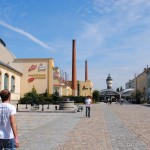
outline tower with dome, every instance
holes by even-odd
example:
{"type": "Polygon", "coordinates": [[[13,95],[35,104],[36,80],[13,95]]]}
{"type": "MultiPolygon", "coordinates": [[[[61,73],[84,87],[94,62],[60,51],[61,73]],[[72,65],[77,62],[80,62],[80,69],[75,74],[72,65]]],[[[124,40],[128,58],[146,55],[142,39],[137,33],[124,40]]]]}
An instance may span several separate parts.
{"type": "Polygon", "coordinates": [[[107,85],[107,89],[112,89],[112,86],[113,80],[110,75],[109,73],[108,76],[106,80],[107,85]]]}

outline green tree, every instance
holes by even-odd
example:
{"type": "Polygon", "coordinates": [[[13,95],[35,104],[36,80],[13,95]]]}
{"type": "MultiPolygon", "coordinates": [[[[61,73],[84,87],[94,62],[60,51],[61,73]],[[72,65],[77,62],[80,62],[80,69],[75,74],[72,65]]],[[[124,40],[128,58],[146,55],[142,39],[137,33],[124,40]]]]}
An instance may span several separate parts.
{"type": "Polygon", "coordinates": [[[143,95],[142,96],[142,91],[141,93],[138,89],[137,91],[133,91],[131,95],[131,97],[134,101],[135,103],[140,104],[140,100],[143,95]]]}
{"type": "Polygon", "coordinates": [[[120,88],[120,91],[123,91],[122,85],[120,88]]]}
{"type": "Polygon", "coordinates": [[[94,90],[93,93],[93,95],[92,95],[95,102],[98,102],[99,101],[99,97],[100,95],[98,90],[94,90]]]}
{"type": "Polygon", "coordinates": [[[31,91],[32,92],[29,92],[25,93],[23,98],[20,100],[22,104],[23,103],[32,103],[30,102],[37,103],[38,101],[38,95],[34,86],[33,87],[31,91]]]}
{"type": "Polygon", "coordinates": [[[60,96],[57,90],[52,94],[52,99],[54,104],[58,104],[60,99],[60,96]]]}
{"type": "Polygon", "coordinates": [[[116,92],[119,92],[119,86],[116,90],[116,92]]]}
{"type": "Polygon", "coordinates": [[[30,92],[34,93],[37,93],[35,88],[33,84],[32,91],[30,92]]]}

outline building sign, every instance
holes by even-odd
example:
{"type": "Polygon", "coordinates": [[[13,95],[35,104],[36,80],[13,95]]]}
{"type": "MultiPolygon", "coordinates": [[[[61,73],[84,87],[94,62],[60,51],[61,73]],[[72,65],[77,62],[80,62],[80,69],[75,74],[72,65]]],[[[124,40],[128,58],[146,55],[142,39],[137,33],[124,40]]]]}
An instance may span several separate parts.
{"type": "Polygon", "coordinates": [[[34,81],[34,78],[32,77],[28,79],[28,82],[30,82],[34,81]]]}
{"type": "Polygon", "coordinates": [[[37,67],[37,65],[31,65],[28,70],[28,72],[29,72],[36,69],[37,67]]]}
{"type": "Polygon", "coordinates": [[[42,64],[42,63],[38,66],[38,70],[41,71],[45,71],[47,68],[46,64],[42,64]]]}
{"type": "Polygon", "coordinates": [[[46,78],[46,74],[29,74],[28,76],[35,79],[45,79],[46,78]]]}
{"type": "MultiPolygon", "coordinates": [[[[36,79],[46,79],[46,74],[40,74],[36,73],[34,74],[28,74],[28,82],[31,82],[35,80],[36,79]]],[[[42,62],[38,67],[38,71],[45,71],[47,69],[47,65],[46,64],[42,64],[42,62]]],[[[29,72],[36,69],[37,67],[37,65],[33,65],[33,64],[29,67],[28,72],[29,72]]]]}

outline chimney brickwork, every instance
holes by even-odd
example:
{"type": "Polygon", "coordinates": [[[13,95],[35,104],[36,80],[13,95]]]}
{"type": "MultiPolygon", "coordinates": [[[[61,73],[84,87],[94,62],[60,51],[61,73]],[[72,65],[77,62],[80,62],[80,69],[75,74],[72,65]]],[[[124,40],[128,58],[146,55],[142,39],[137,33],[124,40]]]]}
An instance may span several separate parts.
{"type": "Polygon", "coordinates": [[[85,62],[85,81],[89,80],[88,79],[88,70],[87,59],[85,62]]]}
{"type": "Polygon", "coordinates": [[[77,75],[76,68],[76,42],[77,41],[73,40],[72,47],[72,94],[73,96],[77,96],[77,84],[76,73],[77,75]]]}

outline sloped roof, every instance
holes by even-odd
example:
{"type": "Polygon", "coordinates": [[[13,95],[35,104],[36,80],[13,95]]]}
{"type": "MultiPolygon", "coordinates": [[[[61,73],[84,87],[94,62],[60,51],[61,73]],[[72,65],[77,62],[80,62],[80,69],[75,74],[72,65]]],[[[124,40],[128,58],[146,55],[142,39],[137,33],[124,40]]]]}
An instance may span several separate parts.
{"type": "Polygon", "coordinates": [[[127,89],[121,92],[121,96],[131,96],[132,92],[136,89],[127,89]]]}
{"type": "Polygon", "coordinates": [[[6,45],[4,41],[0,38],[0,42],[5,48],[6,46],[6,45]]]}
{"type": "Polygon", "coordinates": [[[100,95],[119,95],[121,94],[111,89],[105,89],[100,91],[100,95]]]}
{"type": "Polygon", "coordinates": [[[12,67],[6,64],[1,61],[0,60],[0,65],[5,66],[3,67],[9,68],[9,69],[14,71],[20,74],[21,75],[23,74],[12,67]]]}

